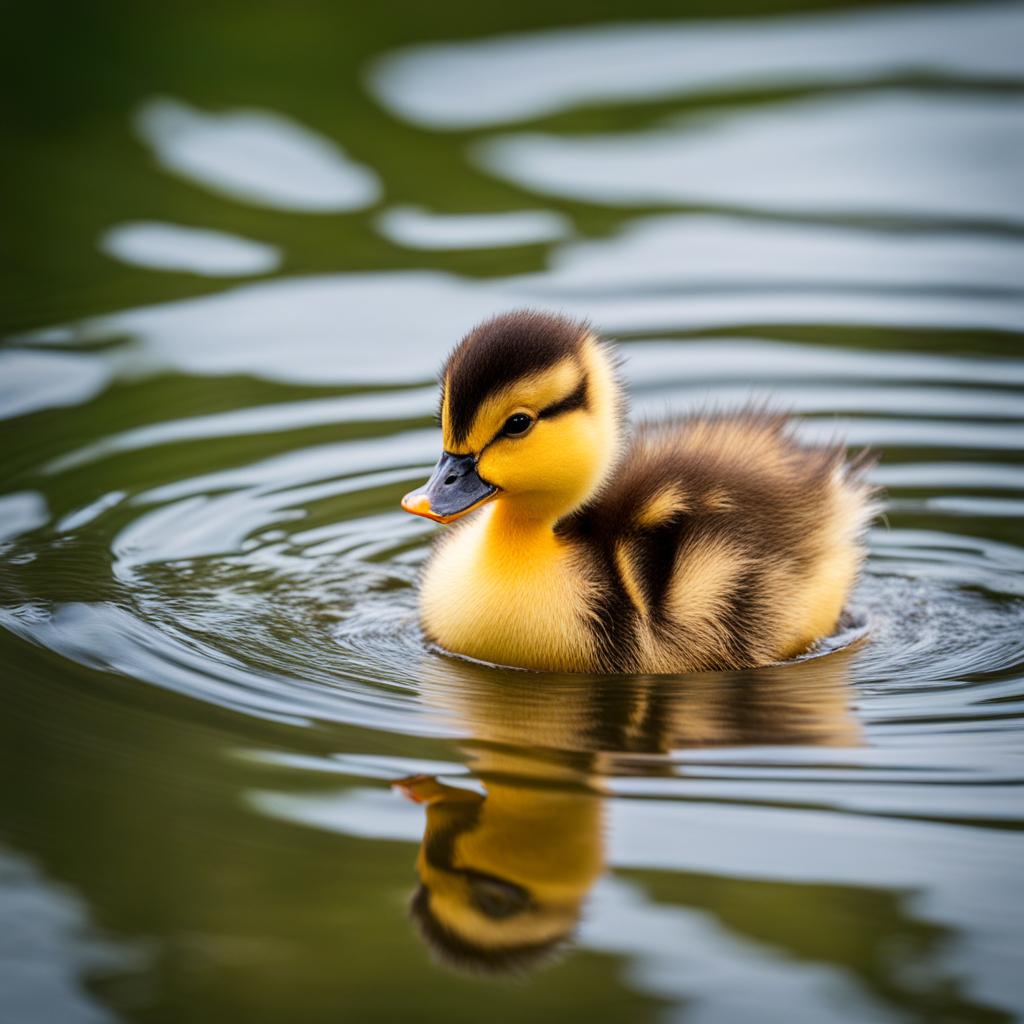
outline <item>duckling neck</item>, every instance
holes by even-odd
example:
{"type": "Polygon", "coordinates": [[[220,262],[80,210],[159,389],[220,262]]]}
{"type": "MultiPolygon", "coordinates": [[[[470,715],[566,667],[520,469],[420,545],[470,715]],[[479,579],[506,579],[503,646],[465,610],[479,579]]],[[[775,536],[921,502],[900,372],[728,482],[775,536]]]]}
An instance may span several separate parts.
{"type": "Polygon", "coordinates": [[[552,528],[558,517],[553,510],[542,515],[536,507],[527,512],[504,495],[480,511],[477,519],[441,548],[425,574],[422,594],[423,620],[426,634],[446,649],[485,661],[525,668],[582,671],[591,663],[592,636],[586,624],[585,581],[571,561],[571,553],[552,528]]]}
{"type": "Polygon", "coordinates": [[[489,547],[511,547],[521,549],[525,546],[542,546],[555,543],[554,526],[563,513],[546,506],[536,506],[509,500],[500,500],[495,502],[487,524],[486,536],[489,547]]]}
{"type": "Polygon", "coordinates": [[[551,510],[524,507],[514,502],[497,501],[494,505],[481,537],[480,564],[494,578],[500,579],[506,588],[522,586],[536,598],[539,590],[552,580],[552,572],[561,564],[564,554],[563,545],[553,530],[559,514],[551,510]]]}

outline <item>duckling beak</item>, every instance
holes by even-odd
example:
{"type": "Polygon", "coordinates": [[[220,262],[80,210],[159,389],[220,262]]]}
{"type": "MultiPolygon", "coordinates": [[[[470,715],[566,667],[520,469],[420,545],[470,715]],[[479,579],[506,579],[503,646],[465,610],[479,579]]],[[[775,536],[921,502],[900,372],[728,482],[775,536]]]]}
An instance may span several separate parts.
{"type": "Polygon", "coordinates": [[[483,480],[478,473],[473,455],[458,455],[444,451],[431,476],[425,485],[405,495],[402,500],[402,507],[405,511],[442,523],[449,523],[477,508],[494,497],[499,489],[483,480]]]}

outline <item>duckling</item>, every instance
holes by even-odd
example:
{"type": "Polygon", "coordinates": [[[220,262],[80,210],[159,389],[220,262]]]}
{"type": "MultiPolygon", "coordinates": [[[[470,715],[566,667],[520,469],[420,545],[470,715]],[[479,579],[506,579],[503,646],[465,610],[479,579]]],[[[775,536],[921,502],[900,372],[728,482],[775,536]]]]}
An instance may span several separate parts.
{"type": "Polygon", "coordinates": [[[442,366],[440,415],[444,450],[428,482],[402,499],[405,511],[456,527],[437,544],[421,578],[421,619],[426,638],[447,651],[488,662],[529,669],[577,673],[674,673],[762,666],[802,654],[834,630],[863,562],[863,534],[876,509],[876,491],[864,480],[864,460],[847,462],[843,446],[808,446],[794,439],[787,417],[758,407],[625,427],[625,398],[614,350],[585,322],[534,311],[517,311],[489,319],[469,331],[442,366]]]}

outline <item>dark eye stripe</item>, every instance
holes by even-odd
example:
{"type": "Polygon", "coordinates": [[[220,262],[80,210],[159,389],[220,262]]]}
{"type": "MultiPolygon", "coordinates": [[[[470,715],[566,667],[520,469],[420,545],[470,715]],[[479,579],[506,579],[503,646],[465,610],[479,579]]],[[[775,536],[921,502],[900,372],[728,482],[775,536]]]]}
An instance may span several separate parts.
{"type": "MultiPolygon", "coordinates": [[[[585,408],[587,404],[587,380],[584,376],[576,388],[567,396],[541,410],[537,419],[545,419],[554,417],[579,408],[585,408]]],[[[481,450],[480,455],[495,442],[504,437],[520,435],[505,435],[504,424],[494,437],[481,450]]]]}
{"type": "Polygon", "coordinates": [[[588,384],[587,377],[583,376],[578,385],[568,396],[548,406],[540,411],[539,418],[543,419],[555,417],[579,408],[586,408],[588,395],[588,384]]]}

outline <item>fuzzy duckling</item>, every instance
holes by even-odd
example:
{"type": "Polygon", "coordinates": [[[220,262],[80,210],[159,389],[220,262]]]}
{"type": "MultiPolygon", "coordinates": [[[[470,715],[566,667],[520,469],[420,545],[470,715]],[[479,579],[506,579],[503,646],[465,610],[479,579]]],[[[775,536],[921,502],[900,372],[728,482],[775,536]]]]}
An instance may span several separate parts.
{"type": "Polygon", "coordinates": [[[471,331],[451,353],[442,370],[441,422],[444,451],[427,484],[403,497],[404,510],[447,524],[468,517],[438,543],[421,580],[421,618],[426,637],[448,651],[489,662],[536,670],[613,673],[671,673],[761,666],[799,655],[834,630],[862,563],[864,530],[876,511],[875,492],[841,446],[809,447],[792,438],[786,417],[756,409],[641,425],[627,436],[615,353],[586,323],[530,310],[490,318],[471,331]]]}

